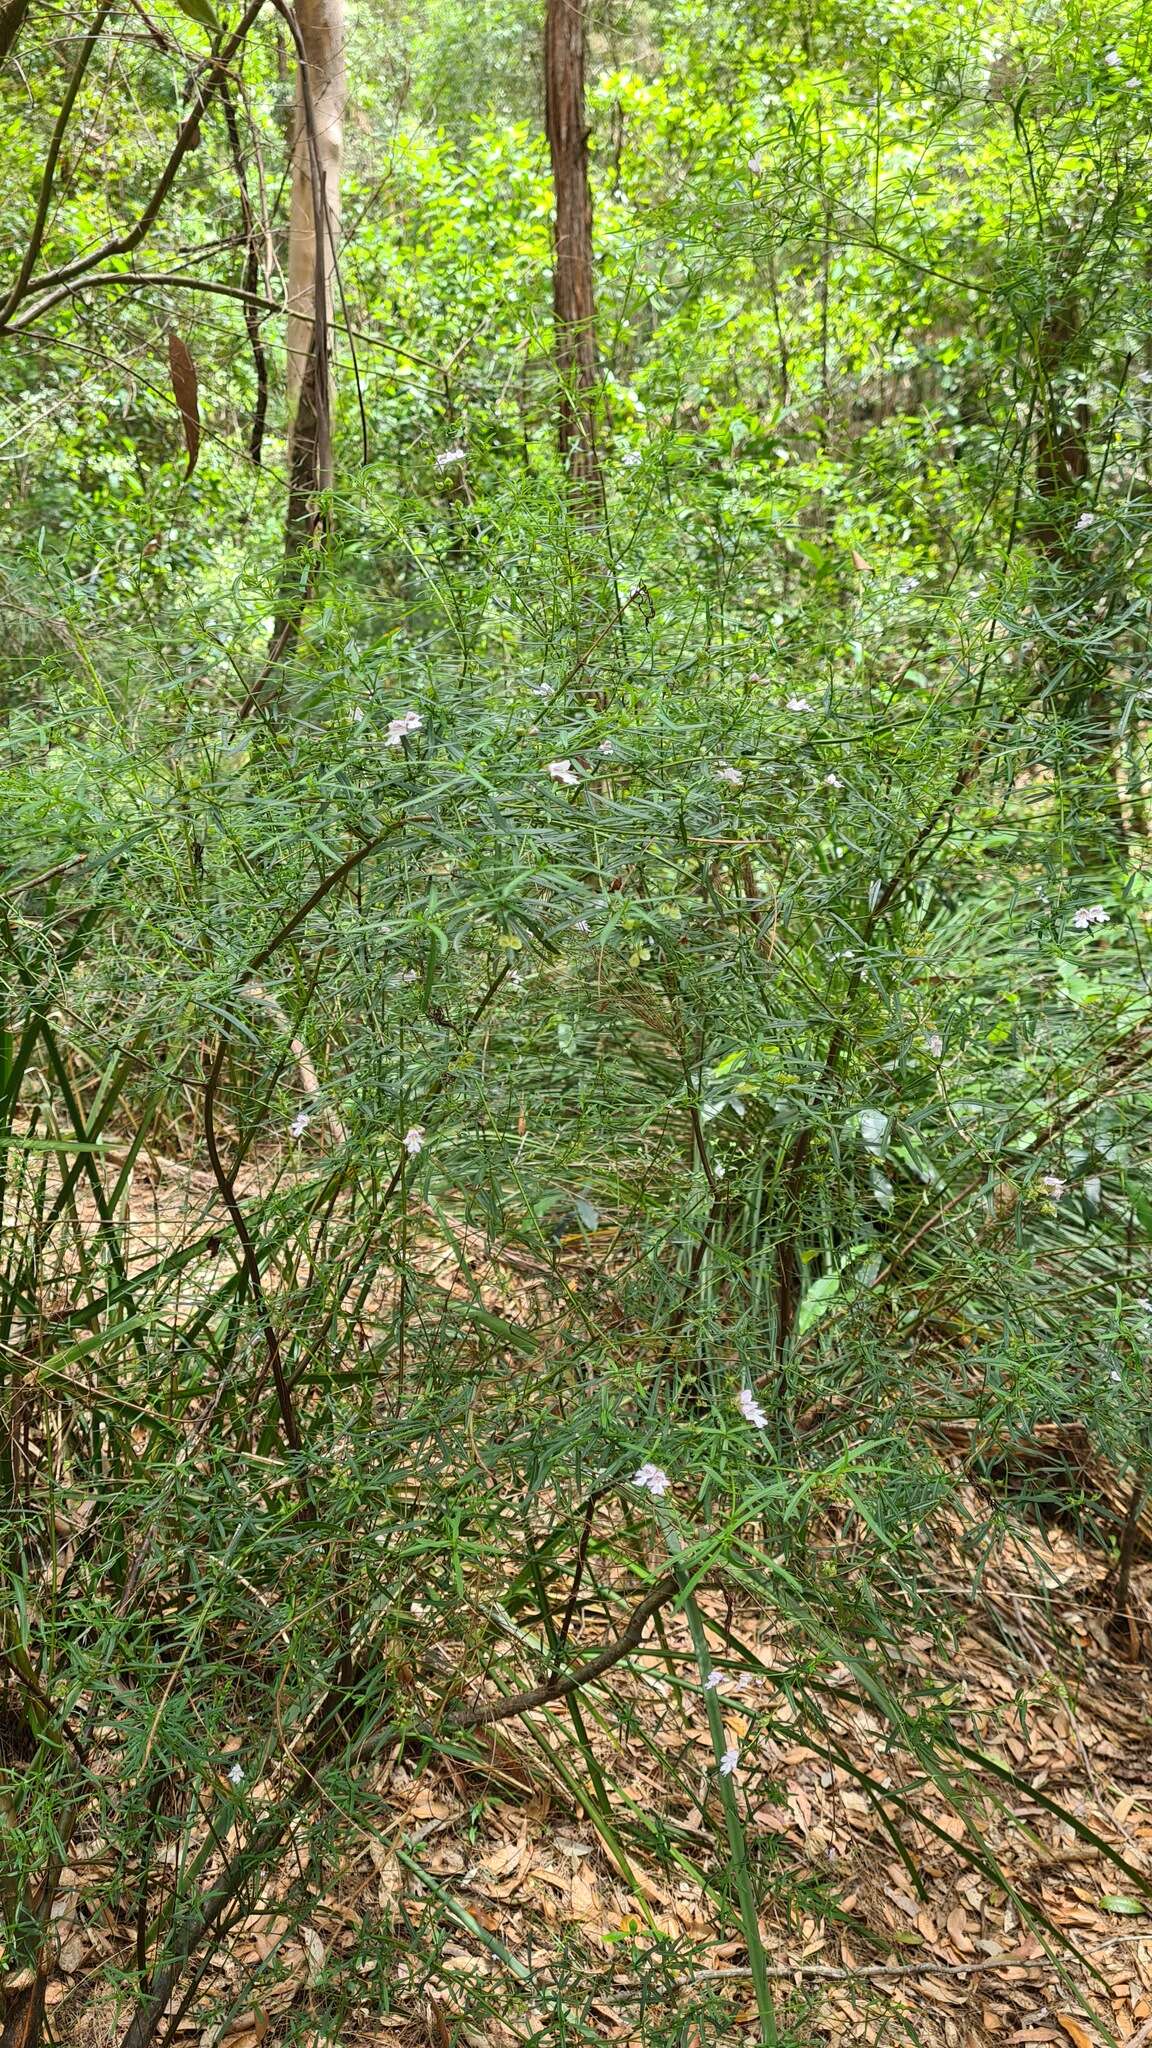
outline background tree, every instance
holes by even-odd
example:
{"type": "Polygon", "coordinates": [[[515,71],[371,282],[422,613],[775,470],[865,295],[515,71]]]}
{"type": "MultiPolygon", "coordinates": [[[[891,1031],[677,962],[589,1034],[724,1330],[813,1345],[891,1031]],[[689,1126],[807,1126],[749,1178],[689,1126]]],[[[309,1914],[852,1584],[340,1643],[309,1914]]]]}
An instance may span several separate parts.
{"type": "Polygon", "coordinates": [[[559,448],[572,481],[574,498],[586,507],[601,496],[601,469],[597,438],[597,357],[591,191],[585,94],[585,29],[583,0],[547,0],[544,37],[545,114],[555,202],[553,280],[556,363],[560,379],[559,448]]]}

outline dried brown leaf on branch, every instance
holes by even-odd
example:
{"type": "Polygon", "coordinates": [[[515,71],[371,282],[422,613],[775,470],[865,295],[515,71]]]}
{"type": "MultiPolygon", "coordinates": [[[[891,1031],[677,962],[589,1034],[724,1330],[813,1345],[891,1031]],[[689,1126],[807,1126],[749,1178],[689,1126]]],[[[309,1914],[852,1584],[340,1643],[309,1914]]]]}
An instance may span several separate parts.
{"type": "Polygon", "coordinates": [[[185,342],[173,331],[168,332],[168,357],[171,388],[181,416],[188,459],[186,478],[190,478],[196,466],[200,449],[201,433],[197,371],[191,354],[185,342]]]}

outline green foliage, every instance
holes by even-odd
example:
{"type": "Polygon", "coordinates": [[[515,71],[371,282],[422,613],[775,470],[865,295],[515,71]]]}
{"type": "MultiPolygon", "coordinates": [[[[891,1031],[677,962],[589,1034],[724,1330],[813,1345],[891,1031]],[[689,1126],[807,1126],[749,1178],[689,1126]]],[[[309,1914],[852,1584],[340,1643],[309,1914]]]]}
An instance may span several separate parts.
{"type": "MultiPolygon", "coordinates": [[[[547,155],[521,61],[536,28],[519,5],[413,14],[410,98],[392,17],[356,12],[332,530],[299,649],[269,716],[240,714],[268,641],[281,551],[283,434],[277,321],[261,311],[275,394],[263,470],[243,454],[256,379],[239,304],[188,287],[241,279],[236,172],[218,107],[132,267],[166,282],[82,289],[0,338],[5,437],[2,1025],[4,1665],[36,1750],[7,1806],[9,1966],[34,1953],[26,1897],[77,1826],[110,1846],[93,1900],[140,1922],[113,1966],[132,2003],[200,1910],[226,1835],[247,1857],[215,1939],[282,1866],[290,1918],[356,1831],[391,1839],[380,1757],[487,1769],[481,1733],[444,1720],[480,1681],[509,1694],[574,1661],[568,1625],[617,1629],[674,1557],[695,1642],[660,1665],[675,1702],[702,1684],[709,1655],[751,1661],[699,1593],[718,1583],[778,1622],[780,1698],[827,1751],[825,1689],[847,1683],[959,1812],[970,1776],[943,1703],[903,1695],[882,1655],[917,1616],[942,1620],[933,1533],[957,1507],[956,1429],[983,1476],[1045,1425],[1081,1424],[1130,1483],[1147,1474],[1150,1251],[1145,707],[1150,386],[1144,102],[1152,88],[1138,10],[773,9],[770,18],[708,0],[593,25],[592,106],[606,494],[602,523],[573,517],[555,445],[547,155]],[[174,326],[196,362],[205,440],[190,480],[164,352],[174,326]],[[149,1239],[133,1190],[171,1186],[149,1239]],[[671,1479],[658,1507],[631,1477],[647,1460],[671,1479]]],[[[775,1793],[748,1737],[740,1781],[697,1807],[690,1763],[659,1754],[669,1811],[642,1811],[605,1756],[653,1740],[621,1668],[550,1712],[553,1773],[635,1898],[643,2041],[724,2040],[728,2009],[651,1915],[629,1861],[642,1852],[691,1875],[746,1941],[769,2039],[756,1914],[786,1906],[795,1878],[750,1822],[775,1793]]],[[[116,8],[79,101],[90,143],[72,148],[45,235],[46,265],[121,231],[148,197],[215,16],[182,0],[149,32],[116,8]]],[[[389,2011],[401,1957],[418,1989],[440,1981],[464,1908],[407,1847],[405,1868],[433,1905],[417,1931],[371,1915],[315,2002],[333,2036],[361,1994],[389,2011]]],[[[4,242],[19,248],[73,49],[32,23],[5,102],[4,242]]],[[[543,1987],[477,1923],[496,1975],[460,1995],[534,2039],[593,2038],[597,1990],[581,1963],[543,1987]]],[[[270,23],[243,50],[244,163],[282,266],[284,85],[270,23]]],[[[972,1568],[1007,1520],[991,1480],[972,1568]]],[[[1049,1482],[1036,1476],[1012,1512],[1048,1512],[1049,1482]]]]}

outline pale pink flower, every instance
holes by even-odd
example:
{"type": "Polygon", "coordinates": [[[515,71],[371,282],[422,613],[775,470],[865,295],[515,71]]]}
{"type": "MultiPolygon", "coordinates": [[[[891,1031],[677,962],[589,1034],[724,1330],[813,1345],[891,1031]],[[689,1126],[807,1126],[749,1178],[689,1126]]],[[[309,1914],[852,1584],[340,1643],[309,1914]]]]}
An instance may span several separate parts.
{"type": "Polygon", "coordinates": [[[392,748],[400,748],[404,739],[419,731],[423,725],[422,716],[414,710],[409,710],[399,717],[390,721],[387,729],[386,744],[392,748]]]}
{"type": "Polygon", "coordinates": [[[719,1766],[720,1775],[725,1778],[730,1777],[734,1774],[739,1764],[740,1755],[738,1747],[733,1744],[726,1749],[721,1758],[719,1766]]]}
{"type": "Polygon", "coordinates": [[[742,1388],[738,1397],[738,1405],[743,1418],[756,1429],[766,1429],[768,1419],[763,1409],[757,1401],[751,1389],[742,1388]]]}
{"type": "Polygon", "coordinates": [[[559,783],[569,786],[579,786],[579,778],[573,767],[571,760],[565,757],[550,762],[547,767],[547,771],[550,777],[559,783]]]}
{"type": "Polygon", "coordinates": [[[414,1125],[406,1132],[402,1142],[405,1150],[411,1159],[417,1157],[424,1148],[425,1142],[425,1126],[414,1125]]]}
{"type": "Polygon", "coordinates": [[[651,1461],[645,1461],[633,1476],[632,1484],[640,1489],[649,1491],[656,1498],[664,1497],[670,1482],[666,1473],[651,1461]]]}

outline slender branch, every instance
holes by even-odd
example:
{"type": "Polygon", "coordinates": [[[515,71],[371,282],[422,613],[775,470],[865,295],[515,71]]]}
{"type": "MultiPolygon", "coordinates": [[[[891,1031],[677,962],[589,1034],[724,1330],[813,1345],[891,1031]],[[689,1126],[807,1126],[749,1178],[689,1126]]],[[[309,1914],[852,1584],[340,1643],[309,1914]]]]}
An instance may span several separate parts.
{"type": "Polygon", "coordinates": [[[334,869],[324,876],[305,900],[250,961],[244,980],[258,973],[328,894],[401,828],[395,825],[356,848],[334,869]]]}
{"type": "MultiPolygon", "coordinates": [[[[166,164],[148,200],[133,226],[92,250],[51,271],[33,283],[26,253],[19,277],[0,313],[0,330],[11,324],[12,313],[31,290],[46,291],[68,283],[97,269],[110,258],[127,253],[139,245],[155,221],[185,156],[198,138],[200,126],[208,104],[226,79],[227,72],[266,1],[251,0],[232,35],[209,61],[206,81],[196,83],[192,110],[181,125],[166,164]]],[[[40,197],[46,219],[49,187],[46,183],[40,197]]],[[[58,117],[56,145],[57,151],[64,132],[58,117]]],[[[98,19],[101,24],[109,8],[103,7],[98,19]]],[[[78,91],[79,79],[73,76],[78,91]]]]}
{"type": "MultiPolygon", "coordinates": [[[[92,288],[114,286],[132,289],[144,286],[157,286],[189,289],[236,300],[269,313],[283,315],[287,309],[283,302],[235,284],[200,278],[185,272],[154,272],[124,271],[89,275],[49,292],[20,315],[7,323],[7,332],[18,333],[33,325],[47,312],[70,297],[92,288]]],[[[333,321],[335,331],[349,334],[369,347],[379,349],[430,370],[438,367],[430,358],[343,322],[333,321]]],[[[303,324],[312,317],[300,311],[296,316],[303,324]]],[[[33,289],[40,290],[39,282],[33,289]]]]}
{"type": "Polygon", "coordinates": [[[249,457],[255,467],[260,465],[268,399],[268,366],[254,300],[260,265],[259,244],[255,218],[249,196],[236,112],[231,93],[226,84],[222,89],[222,98],[231,153],[238,186],[246,249],[243,289],[244,318],[256,377],[256,397],[249,441],[249,457]]]}
{"type": "Polygon", "coordinates": [[[586,1502],[584,1518],[578,1545],[571,1587],[556,1645],[550,1678],[556,1678],[558,1663],[566,1648],[582,1583],[590,1541],[596,1504],[603,1496],[604,1488],[593,1493],[586,1502]]]}
{"type": "Polygon", "coordinates": [[[301,1450],[301,1441],[290,1390],[285,1376],[279,1335],[269,1308],[254,1240],[236,1194],[234,1175],[225,1169],[219,1149],[215,1123],[215,1104],[229,1040],[227,1032],[221,1032],[208,1074],[205,1088],[203,1118],[206,1149],[213,1174],[241,1248],[243,1269],[251,1290],[260,1324],[286,1441],[294,1454],[301,1450]]]}
{"type": "Polygon", "coordinates": [[[24,296],[46,232],[56,167],[75,103],[90,61],[111,9],[111,0],[102,0],[92,25],[81,46],[55,123],[44,166],[34,219],[18,274],[0,310],[0,328],[24,296]]]}

